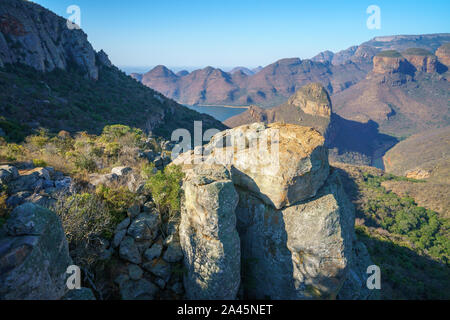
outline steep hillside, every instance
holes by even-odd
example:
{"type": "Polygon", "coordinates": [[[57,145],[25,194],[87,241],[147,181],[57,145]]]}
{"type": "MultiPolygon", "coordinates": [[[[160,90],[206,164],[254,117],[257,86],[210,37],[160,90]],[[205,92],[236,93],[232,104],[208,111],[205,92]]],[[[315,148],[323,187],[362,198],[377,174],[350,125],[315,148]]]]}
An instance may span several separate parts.
{"type": "Polygon", "coordinates": [[[408,194],[415,198],[420,205],[438,212],[447,217],[450,217],[450,200],[448,196],[450,192],[450,127],[430,130],[414,135],[403,141],[387,152],[383,158],[386,170],[388,172],[398,175],[416,179],[421,179],[423,183],[413,184],[404,181],[390,182],[385,185],[386,188],[398,194],[403,195],[408,194]]]}
{"type": "Polygon", "coordinates": [[[396,195],[384,187],[385,184],[403,181],[421,186],[421,182],[387,174],[380,170],[370,167],[349,165],[338,163],[332,163],[338,170],[342,178],[345,189],[356,209],[356,230],[358,239],[366,245],[371,257],[376,265],[380,266],[382,274],[382,289],[380,293],[382,299],[449,299],[450,280],[449,255],[449,220],[438,216],[434,211],[424,209],[411,195],[396,195]]]}
{"type": "Polygon", "coordinates": [[[77,29],[69,30],[66,25],[66,20],[35,4],[21,0],[8,0],[0,2],[0,62],[0,112],[1,116],[0,125],[4,135],[10,139],[19,140],[34,129],[42,127],[55,131],[61,130],[74,131],[86,130],[93,133],[99,133],[105,125],[120,123],[141,128],[159,135],[170,136],[171,132],[179,127],[193,130],[193,120],[202,120],[204,128],[225,129],[224,125],[210,117],[188,109],[137,82],[123,73],[113,66],[104,52],[95,52],[82,31],[77,29]]]}

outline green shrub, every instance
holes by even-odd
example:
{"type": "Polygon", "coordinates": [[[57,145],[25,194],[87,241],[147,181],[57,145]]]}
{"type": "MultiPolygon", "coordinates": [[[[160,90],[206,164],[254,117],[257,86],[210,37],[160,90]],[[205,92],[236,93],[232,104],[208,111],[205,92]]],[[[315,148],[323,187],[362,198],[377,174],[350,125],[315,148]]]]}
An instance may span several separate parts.
{"type": "Polygon", "coordinates": [[[146,187],[151,191],[153,199],[158,208],[158,210],[170,220],[173,219],[180,209],[181,185],[184,174],[179,166],[169,166],[164,169],[164,171],[158,171],[154,174],[154,164],[143,167],[142,174],[146,180],[146,187]]]}
{"type": "Polygon", "coordinates": [[[142,130],[123,125],[111,125],[105,127],[101,135],[101,139],[106,142],[113,142],[117,141],[122,138],[129,136],[131,140],[137,142],[142,138],[143,134],[142,130]]]}
{"type": "Polygon", "coordinates": [[[8,161],[15,161],[22,157],[25,153],[25,150],[23,146],[14,143],[10,143],[5,146],[0,147],[0,155],[8,161]]]}
{"type": "Polygon", "coordinates": [[[103,185],[99,185],[96,190],[96,194],[103,202],[111,215],[113,224],[117,224],[121,222],[126,216],[127,209],[137,202],[137,195],[134,193],[128,190],[128,188],[124,186],[120,186],[116,188],[107,187],[103,185]]]}
{"type": "Polygon", "coordinates": [[[39,159],[33,159],[33,165],[36,167],[47,167],[47,163],[43,160],[39,159]]]}

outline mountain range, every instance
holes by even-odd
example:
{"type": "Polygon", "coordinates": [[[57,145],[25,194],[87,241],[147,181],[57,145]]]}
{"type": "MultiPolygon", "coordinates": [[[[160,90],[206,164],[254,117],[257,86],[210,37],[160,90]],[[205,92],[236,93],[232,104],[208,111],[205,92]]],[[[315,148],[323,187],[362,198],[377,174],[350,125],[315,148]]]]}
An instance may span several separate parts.
{"type": "Polygon", "coordinates": [[[284,102],[301,87],[310,82],[321,82],[332,96],[354,85],[365,78],[373,67],[373,58],[381,51],[392,50],[403,51],[410,48],[420,48],[433,53],[445,43],[450,42],[450,33],[443,34],[414,35],[378,37],[362,44],[336,53],[325,51],[310,59],[289,58],[277,61],[259,70],[251,70],[240,67],[234,69],[229,73],[217,68],[208,67],[194,71],[190,73],[176,74],[165,67],[160,65],[144,74],[132,74],[136,79],[182,104],[191,105],[250,105],[255,104],[264,108],[276,106],[284,102]]]}

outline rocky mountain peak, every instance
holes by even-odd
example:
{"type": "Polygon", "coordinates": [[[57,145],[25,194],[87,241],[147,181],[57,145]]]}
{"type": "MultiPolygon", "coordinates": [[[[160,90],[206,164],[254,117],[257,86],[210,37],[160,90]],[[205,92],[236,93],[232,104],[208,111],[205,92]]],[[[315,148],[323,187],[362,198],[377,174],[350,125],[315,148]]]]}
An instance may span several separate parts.
{"type": "Polygon", "coordinates": [[[302,109],[306,113],[315,116],[330,117],[332,111],[331,102],[330,98],[327,91],[322,84],[318,83],[312,83],[303,87],[296,92],[288,101],[289,104],[293,105],[302,109]]]}
{"type": "Polygon", "coordinates": [[[0,66],[6,64],[21,63],[32,67],[39,71],[49,72],[55,69],[67,69],[68,65],[75,65],[85,73],[87,77],[94,80],[98,80],[98,62],[105,65],[112,65],[103,52],[97,54],[87,39],[87,35],[80,29],[69,29],[65,19],[38,5],[28,1],[18,0],[1,0],[0,5],[0,66]]]}

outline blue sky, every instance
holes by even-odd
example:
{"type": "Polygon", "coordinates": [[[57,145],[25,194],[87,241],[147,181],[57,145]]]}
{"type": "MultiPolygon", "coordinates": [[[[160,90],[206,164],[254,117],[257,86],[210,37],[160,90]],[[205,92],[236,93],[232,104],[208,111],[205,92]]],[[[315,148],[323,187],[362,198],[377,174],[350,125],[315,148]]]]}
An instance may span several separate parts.
{"type": "Polygon", "coordinates": [[[188,66],[197,67],[212,66],[219,67],[246,66],[250,67],[263,66],[282,58],[292,57],[309,58],[324,50],[338,51],[363,42],[376,36],[400,34],[417,34],[450,32],[450,1],[446,0],[425,1],[405,0],[386,1],[376,0],[367,1],[295,0],[229,0],[225,1],[211,0],[67,0],[34,0],[34,1],[64,17],[70,16],[66,11],[69,5],[78,5],[81,10],[81,25],[96,50],[105,49],[114,64],[120,66],[151,66],[162,64],[172,67],[188,66]],[[381,10],[381,30],[369,30],[365,24],[369,16],[366,12],[368,5],[378,5],[381,10]]]}

